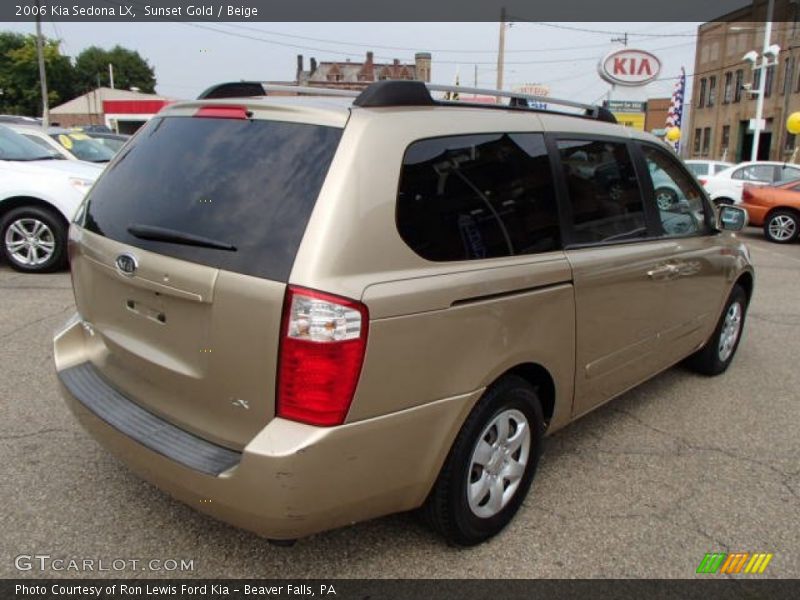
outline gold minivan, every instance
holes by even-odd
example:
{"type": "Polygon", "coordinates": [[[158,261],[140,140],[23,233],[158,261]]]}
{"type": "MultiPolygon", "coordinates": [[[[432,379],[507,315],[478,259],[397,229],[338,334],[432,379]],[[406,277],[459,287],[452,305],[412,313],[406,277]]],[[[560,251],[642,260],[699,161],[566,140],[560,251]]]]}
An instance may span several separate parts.
{"type": "Polygon", "coordinates": [[[605,109],[547,98],[564,112],[529,108],[530,97],[515,95],[508,104],[478,106],[433,98],[445,88],[413,81],[382,81],[361,92],[297,88],[294,94],[247,82],[213,87],[201,99],[171,105],[148,123],[117,155],[90,191],[70,230],[69,250],[77,313],[54,340],[57,375],[66,401],[85,427],[134,471],[198,510],[280,542],[395,512],[418,509],[451,544],[474,545],[498,533],[517,512],[531,485],[545,436],[682,360],[708,376],[725,372],[736,352],[754,282],[748,250],[734,234],[746,223],[743,210],[725,206],[717,216],[699,184],[670,149],[652,136],[619,126],[605,109]]]}

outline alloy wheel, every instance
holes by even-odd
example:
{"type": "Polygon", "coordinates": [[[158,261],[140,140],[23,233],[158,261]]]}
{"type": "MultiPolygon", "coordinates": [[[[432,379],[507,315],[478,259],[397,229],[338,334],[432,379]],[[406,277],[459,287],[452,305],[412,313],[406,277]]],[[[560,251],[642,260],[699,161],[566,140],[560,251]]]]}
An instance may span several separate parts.
{"type": "Polygon", "coordinates": [[[6,230],[5,237],[5,243],[8,253],[12,260],[23,266],[34,267],[47,263],[54,255],[56,248],[56,240],[54,232],[47,224],[36,218],[24,217],[12,222],[6,230]]]}

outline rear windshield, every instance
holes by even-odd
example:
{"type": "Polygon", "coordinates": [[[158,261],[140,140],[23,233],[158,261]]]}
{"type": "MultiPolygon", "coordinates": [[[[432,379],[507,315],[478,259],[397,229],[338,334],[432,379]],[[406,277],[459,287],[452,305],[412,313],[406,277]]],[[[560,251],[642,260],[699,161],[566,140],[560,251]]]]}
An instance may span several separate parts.
{"type": "Polygon", "coordinates": [[[278,281],[287,281],[299,244],[341,136],[341,128],[273,121],[214,118],[168,117],[152,119],[130,142],[109,166],[91,191],[83,216],[83,225],[90,231],[133,246],[201,264],[278,281]],[[170,230],[215,241],[236,248],[232,250],[142,239],[131,234],[128,229],[142,226],[170,230]]]}

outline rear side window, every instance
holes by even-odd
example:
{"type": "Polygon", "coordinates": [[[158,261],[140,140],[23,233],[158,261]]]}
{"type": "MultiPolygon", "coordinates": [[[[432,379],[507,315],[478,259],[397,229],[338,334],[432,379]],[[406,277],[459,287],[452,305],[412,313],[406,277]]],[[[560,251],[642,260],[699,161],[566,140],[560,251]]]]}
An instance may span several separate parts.
{"type": "Polygon", "coordinates": [[[168,117],[151,120],[131,141],[110,165],[91,191],[84,215],[84,225],[89,231],[150,251],[218,268],[280,281],[287,281],[302,237],[341,136],[341,129],[323,126],[272,121],[216,118],[168,117]],[[157,227],[211,240],[235,247],[235,251],[145,239],[132,235],[128,228],[133,226],[157,227]]]}
{"type": "Polygon", "coordinates": [[[545,252],[560,249],[559,225],[550,163],[542,134],[494,134],[466,135],[427,139],[413,143],[405,153],[400,180],[396,214],[398,231],[403,239],[417,254],[430,261],[461,261],[545,252]]]}
{"type": "Polygon", "coordinates": [[[572,210],[572,241],[577,244],[587,244],[639,238],[647,235],[642,197],[632,161],[626,144],[618,142],[562,139],[557,142],[572,210]]]}

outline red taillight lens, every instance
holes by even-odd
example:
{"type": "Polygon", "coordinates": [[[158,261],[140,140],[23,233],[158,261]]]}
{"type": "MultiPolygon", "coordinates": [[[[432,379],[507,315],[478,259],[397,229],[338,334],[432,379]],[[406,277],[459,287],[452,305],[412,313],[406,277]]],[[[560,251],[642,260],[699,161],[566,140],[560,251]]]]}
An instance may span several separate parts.
{"type": "Polygon", "coordinates": [[[362,367],[366,346],[369,319],[366,306],[356,301],[294,286],[288,286],[284,304],[279,357],[276,411],[277,416],[314,425],[331,426],[343,423],[351,404],[362,367]]]}
{"type": "Polygon", "coordinates": [[[743,188],[742,196],[742,200],[745,201],[749,201],[753,199],[753,195],[749,186],[745,185],[743,188]]]}
{"type": "Polygon", "coordinates": [[[707,179],[705,178],[698,178],[698,180],[701,185],[705,186],[707,179]]]}
{"type": "Polygon", "coordinates": [[[220,105],[209,105],[200,107],[194,115],[194,117],[209,118],[246,119],[248,118],[246,107],[242,106],[220,105]]]}

